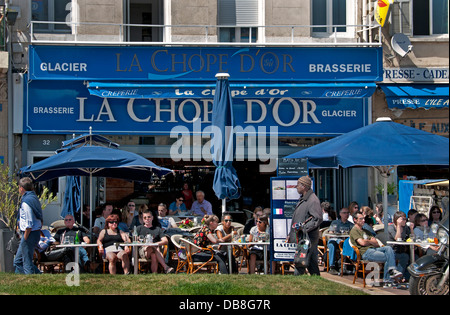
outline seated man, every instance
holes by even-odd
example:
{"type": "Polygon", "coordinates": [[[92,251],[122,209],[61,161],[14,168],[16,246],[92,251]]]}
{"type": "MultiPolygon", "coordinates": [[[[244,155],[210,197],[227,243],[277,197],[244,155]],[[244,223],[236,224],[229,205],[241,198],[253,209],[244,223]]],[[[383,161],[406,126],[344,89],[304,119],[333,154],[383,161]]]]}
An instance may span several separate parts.
{"type": "Polygon", "coordinates": [[[206,200],[205,201],[205,196],[204,192],[200,190],[196,192],[196,196],[197,200],[192,204],[191,212],[195,215],[203,217],[205,214],[211,215],[213,214],[212,210],[212,206],[211,203],[206,200]]]}
{"type": "MultiPolygon", "coordinates": [[[[340,219],[332,221],[328,230],[328,234],[337,233],[344,233],[342,232],[348,233],[353,227],[355,225],[348,220],[349,216],[349,212],[348,208],[342,208],[340,212],[340,219]]],[[[330,237],[327,242],[327,246],[329,251],[329,273],[332,274],[337,275],[339,270],[335,267],[336,259],[336,254],[338,253],[339,245],[338,245],[341,240],[342,239],[330,237]]]]}
{"type": "Polygon", "coordinates": [[[360,212],[356,212],[353,216],[354,226],[350,232],[350,242],[359,249],[362,259],[375,262],[384,263],[384,281],[387,282],[392,279],[394,280],[398,280],[402,277],[402,273],[397,270],[396,267],[395,254],[391,246],[378,247],[380,246],[376,238],[372,236],[370,232],[362,228],[365,222],[364,215],[360,212]]]}
{"type": "MultiPolygon", "coordinates": [[[[151,235],[151,243],[157,243],[159,246],[168,245],[169,242],[167,237],[164,234],[158,222],[158,218],[154,216],[151,210],[148,209],[143,212],[143,216],[144,224],[137,227],[137,232],[139,236],[147,237],[147,235],[151,235]]],[[[152,273],[157,273],[159,263],[163,268],[166,273],[173,273],[174,269],[166,264],[164,257],[160,251],[159,247],[146,246],[142,246],[139,250],[139,254],[141,258],[151,259],[151,269],[152,273]]]]}
{"type": "MultiPolygon", "coordinates": [[[[54,237],[56,241],[55,244],[60,244],[64,242],[64,237],[68,236],[74,239],[79,232],[79,236],[80,242],[90,243],[89,237],[80,229],[74,225],[75,221],[73,215],[67,215],[64,220],[65,228],[58,230],[54,237]]],[[[90,268],[90,261],[88,255],[86,251],[83,247],[79,247],[79,254],[80,262],[87,272],[90,268]]],[[[74,251],[73,247],[68,249],[72,252],[72,257],[74,257],[74,251]]],[[[72,262],[74,261],[73,258],[71,258],[72,262]]]]}

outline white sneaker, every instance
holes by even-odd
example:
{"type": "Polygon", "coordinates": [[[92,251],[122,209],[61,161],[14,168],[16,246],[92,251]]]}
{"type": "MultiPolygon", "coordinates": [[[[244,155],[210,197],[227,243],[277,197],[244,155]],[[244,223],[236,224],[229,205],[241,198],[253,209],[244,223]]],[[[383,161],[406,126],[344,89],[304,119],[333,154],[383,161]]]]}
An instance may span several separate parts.
{"type": "Polygon", "coordinates": [[[402,273],[395,269],[391,269],[389,272],[390,276],[391,279],[395,280],[399,280],[403,275],[402,273]]]}

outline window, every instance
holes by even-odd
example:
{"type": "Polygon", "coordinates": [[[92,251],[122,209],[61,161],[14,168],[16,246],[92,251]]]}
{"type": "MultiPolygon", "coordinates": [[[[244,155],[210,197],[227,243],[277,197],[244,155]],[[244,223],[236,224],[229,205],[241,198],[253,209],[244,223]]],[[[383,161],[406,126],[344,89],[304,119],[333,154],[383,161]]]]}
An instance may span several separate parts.
{"type": "Polygon", "coordinates": [[[325,33],[330,34],[336,32],[346,32],[347,28],[344,26],[338,27],[335,29],[331,26],[338,25],[347,25],[347,0],[312,0],[312,25],[326,25],[326,27],[313,27],[313,33],[325,33]]]}
{"type": "Polygon", "coordinates": [[[162,0],[126,0],[124,10],[124,20],[125,24],[137,24],[137,26],[127,26],[125,34],[126,36],[126,41],[141,42],[153,42],[162,41],[163,35],[163,27],[153,26],[151,25],[159,25],[163,24],[163,9],[164,5],[162,0]]]}
{"type": "Polygon", "coordinates": [[[258,25],[259,13],[258,0],[218,0],[218,26],[222,25],[225,27],[219,27],[218,30],[219,42],[256,42],[258,37],[258,27],[250,27],[258,25]]]}
{"type": "Polygon", "coordinates": [[[403,33],[407,35],[413,35],[417,36],[428,35],[437,35],[448,34],[448,0],[398,0],[394,2],[391,13],[392,30],[394,34],[397,33],[403,33]]]}
{"type": "MultiPolygon", "coordinates": [[[[32,12],[32,21],[60,22],[65,22],[70,20],[71,13],[72,7],[72,0],[31,0],[32,12]]],[[[58,24],[47,23],[43,24],[34,24],[34,31],[46,32],[50,32],[67,33],[71,32],[71,28],[66,24],[58,24]]]]}

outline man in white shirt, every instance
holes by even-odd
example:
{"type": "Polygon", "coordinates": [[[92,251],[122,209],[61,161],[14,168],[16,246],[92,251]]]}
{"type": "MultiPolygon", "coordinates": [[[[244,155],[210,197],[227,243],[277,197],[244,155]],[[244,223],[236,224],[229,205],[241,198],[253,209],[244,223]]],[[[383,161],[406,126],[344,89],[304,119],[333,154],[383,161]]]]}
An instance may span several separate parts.
{"type": "Polygon", "coordinates": [[[101,217],[97,218],[96,219],[94,223],[93,231],[95,234],[99,234],[102,229],[104,228],[106,219],[112,212],[113,208],[112,204],[110,204],[106,203],[103,208],[102,215],[101,217]]]}

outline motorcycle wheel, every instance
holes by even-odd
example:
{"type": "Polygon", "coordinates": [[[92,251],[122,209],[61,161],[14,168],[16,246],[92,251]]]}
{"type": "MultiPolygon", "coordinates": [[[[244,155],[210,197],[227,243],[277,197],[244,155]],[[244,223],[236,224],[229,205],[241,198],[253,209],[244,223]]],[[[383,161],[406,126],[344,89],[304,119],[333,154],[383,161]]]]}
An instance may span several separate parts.
{"type": "Polygon", "coordinates": [[[417,277],[410,276],[409,286],[409,290],[411,295],[449,295],[449,289],[448,282],[445,283],[443,287],[439,289],[437,285],[443,274],[436,274],[434,275],[426,276],[415,278],[417,277]]]}

